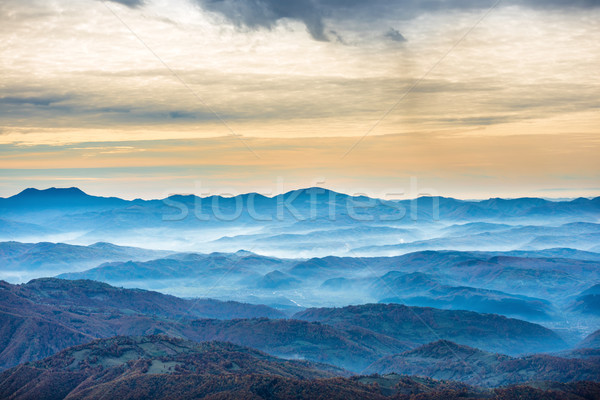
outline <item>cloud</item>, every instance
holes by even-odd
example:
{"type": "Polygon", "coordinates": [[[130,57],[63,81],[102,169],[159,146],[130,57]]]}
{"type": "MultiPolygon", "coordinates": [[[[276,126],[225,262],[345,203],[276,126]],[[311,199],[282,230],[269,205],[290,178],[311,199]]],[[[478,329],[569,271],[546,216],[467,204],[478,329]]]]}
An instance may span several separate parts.
{"type": "Polygon", "coordinates": [[[131,8],[136,8],[141,6],[144,5],[144,0],[108,0],[112,2],[121,4],[131,8]]]}
{"type": "Polygon", "coordinates": [[[277,24],[280,20],[285,18],[300,21],[304,24],[311,35],[315,40],[324,41],[329,41],[324,31],[324,25],[321,13],[312,0],[296,0],[292,1],[270,0],[197,0],[202,7],[207,10],[220,13],[235,24],[239,26],[245,26],[251,28],[257,28],[261,27],[270,29],[277,24]]]}
{"type": "Polygon", "coordinates": [[[53,96],[31,97],[9,96],[5,97],[0,97],[0,104],[13,105],[22,105],[43,106],[47,107],[56,103],[59,103],[69,99],[68,97],[62,96],[53,96]]]}
{"type": "Polygon", "coordinates": [[[195,114],[189,112],[181,111],[172,111],[168,113],[170,118],[173,119],[194,119],[196,118],[195,114]]]}
{"type": "Polygon", "coordinates": [[[336,31],[334,30],[330,30],[329,33],[335,38],[337,42],[343,44],[347,44],[343,37],[336,31]]]}
{"type": "MultiPolygon", "coordinates": [[[[214,113],[201,107],[195,102],[182,103],[189,109],[173,109],[171,104],[163,104],[160,99],[147,98],[143,101],[139,101],[134,94],[131,98],[122,93],[120,99],[115,99],[115,90],[108,89],[108,93],[101,93],[83,90],[73,91],[67,94],[52,93],[53,86],[62,84],[56,83],[45,88],[47,93],[34,94],[30,87],[9,86],[6,91],[15,93],[11,96],[0,97],[0,124],[13,125],[14,121],[20,120],[25,121],[27,125],[37,124],[46,125],[51,121],[54,126],[81,126],[81,121],[86,120],[85,125],[96,126],[105,126],[113,124],[125,124],[154,123],[172,120],[184,120],[213,121],[217,119],[214,113]]],[[[223,113],[228,118],[235,118],[233,114],[223,113]]],[[[174,103],[178,98],[170,98],[174,103]]],[[[63,87],[68,83],[62,83],[63,87]]]]}
{"type": "Polygon", "coordinates": [[[391,28],[390,29],[384,36],[389,39],[396,42],[404,42],[407,40],[406,39],[398,30],[391,28]]]}
{"type": "MultiPolygon", "coordinates": [[[[370,23],[390,18],[402,19],[406,20],[415,18],[423,14],[450,11],[474,11],[487,9],[495,4],[495,0],[432,0],[428,1],[412,0],[391,1],[387,0],[372,0],[367,2],[362,0],[295,0],[291,1],[279,0],[193,0],[205,10],[218,13],[236,25],[254,29],[262,28],[271,29],[282,19],[289,19],[302,22],[315,40],[329,41],[326,25],[331,22],[370,23]]],[[[572,1],[552,0],[505,0],[499,3],[499,7],[514,5],[540,9],[557,9],[592,8],[600,6],[600,0],[576,0],[572,1]]],[[[400,42],[406,40],[397,30],[392,30],[385,35],[390,39],[400,42]]],[[[132,0],[122,0],[121,3],[136,2],[132,0]]]]}
{"type": "Polygon", "coordinates": [[[527,6],[539,8],[591,8],[600,7],[600,0],[572,0],[568,1],[562,0],[522,0],[518,1],[514,1],[513,3],[521,4],[527,6]]]}

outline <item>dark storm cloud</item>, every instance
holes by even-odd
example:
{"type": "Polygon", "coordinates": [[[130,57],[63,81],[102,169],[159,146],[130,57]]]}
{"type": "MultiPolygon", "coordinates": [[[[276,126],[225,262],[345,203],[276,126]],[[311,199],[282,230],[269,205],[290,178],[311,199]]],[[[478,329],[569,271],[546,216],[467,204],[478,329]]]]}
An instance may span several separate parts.
{"type": "MultiPolygon", "coordinates": [[[[316,6],[323,18],[365,20],[392,15],[402,18],[412,18],[424,13],[457,10],[465,11],[487,9],[496,4],[498,0],[397,0],[393,1],[387,0],[372,0],[368,1],[358,0],[315,0],[316,6]]],[[[569,1],[561,0],[500,0],[497,6],[517,5],[527,7],[541,9],[552,9],[589,8],[600,7],[600,0],[573,0],[569,1]]]]}
{"type": "MultiPolygon", "coordinates": [[[[371,9],[378,12],[382,9],[393,9],[402,10],[408,14],[415,12],[423,12],[456,9],[474,9],[489,8],[498,1],[496,0],[430,0],[426,1],[420,0],[372,0],[368,1],[360,0],[314,0],[319,8],[328,8],[332,10],[336,10],[371,9]]],[[[541,8],[591,8],[600,6],[600,0],[500,0],[499,5],[520,5],[541,8]]]]}
{"type": "Polygon", "coordinates": [[[271,28],[281,19],[286,18],[297,20],[303,22],[314,39],[322,41],[328,40],[324,32],[324,25],[321,12],[313,0],[296,0],[292,1],[272,0],[197,0],[204,9],[220,13],[238,26],[246,26],[252,28],[256,28],[260,27],[271,28]]]}
{"type": "MultiPolygon", "coordinates": [[[[299,21],[303,23],[314,39],[322,41],[329,40],[325,32],[325,20],[373,22],[380,18],[392,16],[403,19],[410,19],[424,13],[457,10],[465,11],[486,9],[495,4],[497,0],[430,0],[426,1],[418,0],[372,0],[368,1],[360,0],[193,0],[206,10],[219,13],[238,26],[244,26],[250,28],[272,28],[282,19],[286,18],[299,21]]],[[[600,0],[502,0],[498,6],[517,5],[539,9],[552,9],[587,8],[600,7],[600,0]]],[[[403,36],[398,32],[401,36],[385,35],[391,40],[399,39],[403,36]]]]}

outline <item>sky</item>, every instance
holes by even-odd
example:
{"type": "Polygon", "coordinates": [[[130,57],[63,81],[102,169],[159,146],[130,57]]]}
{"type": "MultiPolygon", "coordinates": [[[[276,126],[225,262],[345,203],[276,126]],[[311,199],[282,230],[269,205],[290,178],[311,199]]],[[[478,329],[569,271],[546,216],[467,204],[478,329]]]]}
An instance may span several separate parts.
{"type": "Polygon", "coordinates": [[[255,192],[271,195],[300,187],[321,186],[348,193],[390,198],[414,197],[425,194],[469,198],[537,196],[558,198],[600,196],[600,0],[561,1],[557,0],[370,0],[3,0],[0,6],[0,196],[10,196],[28,187],[79,187],[91,194],[136,198],[158,198],[175,193],[228,194],[255,192]]]}

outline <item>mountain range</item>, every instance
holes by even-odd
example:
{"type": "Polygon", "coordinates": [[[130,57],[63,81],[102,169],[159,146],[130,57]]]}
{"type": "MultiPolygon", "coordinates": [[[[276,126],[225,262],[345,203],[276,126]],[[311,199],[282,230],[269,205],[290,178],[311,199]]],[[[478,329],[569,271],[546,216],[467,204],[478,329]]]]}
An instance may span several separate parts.
{"type": "Polygon", "coordinates": [[[232,196],[177,195],[151,200],[91,196],[77,188],[27,189],[14,196],[0,199],[0,398],[21,399],[179,398],[358,399],[597,399],[600,392],[600,198],[556,201],[538,198],[463,200],[441,197],[422,197],[410,200],[384,200],[312,187],[269,197],[254,193],[232,196]]]}
{"type": "Polygon", "coordinates": [[[128,200],[87,195],[78,188],[51,188],[45,190],[27,189],[14,196],[0,199],[0,240],[42,240],[51,241],[68,239],[81,244],[110,241],[120,244],[175,250],[191,250],[201,242],[211,251],[234,252],[243,248],[273,255],[293,254],[297,256],[324,255],[349,252],[347,248],[372,255],[379,255],[427,249],[486,250],[541,249],[551,247],[571,247],[588,251],[598,246],[600,198],[553,201],[538,198],[496,199],[470,201],[439,197],[422,197],[411,200],[385,200],[361,196],[352,196],[320,188],[298,189],[272,197],[251,193],[232,197],[214,196],[175,195],[159,200],[128,200]],[[583,230],[571,223],[589,223],[591,227],[583,230]]]}
{"type": "Polygon", "coordinates": [[[537,324],[490,314],[390,305],[369,305],[348,307],[339,309],[310,309],[296,314],[290,319],[284,319],[280,313],[267,307],[205,300],[185,300],[151,291],[114,288],[108,285],[91,281],[72,281],[53,279],[41,279],[22,285],[3,283],[0,287],[0,312],[1,326],[0,367],[5,368],[24,362],[48,356],[67,347],[85,343],[91,340],[119,335],[141,335],[165,334],[197,341],[219,340],[252,347],[278,356],[324,362],[357,372],[384,356],[403,352],[419,345],[440,339],[450,340],[464,345],[477,346],[489,351],[514,354],[536,351],[554,351],[567,348],[567,344],[554,332],[537,324]],[[217,320],[215,316],[232,318],[237,315],[240,319],[217,320]]]}
{"type": "Polygon", "coordinates": [[[8,399],[99,399],[103,398],[144,399],[318,399],[415,400],[473,398],[485,399],[544,398],[580,400],[591,399],[600,392],[600,385],[592,382],[581,382],[562,385],[547,383],[540,389],[537,385],[492,389],[480,388],[454,382],[402,376],[396,374],[347,377],[346,372],[325,365],[291,360],[282,360],[249,348],[218,342],[195,343],[179,339],[157,335],[142,337],[117,337],[99,340],[66,349],[48,358],[16,367],[0,374],[0,397],[8,399]]]}
{"type": "MultiPolygon", "coordinates": [[[[590,287],[600,280],[600,263],[594,253],[565,249],[549,249],[542,251],[479,252],[443,251],[423,251],[392,257],[328,257],[304,259],[291,259],[260,255],[246,251],[231,253],[176,253],[148,261],[119,261],[105,263],[85,271],[60,274],[59,278],[97,280],[120,286],[137,287],[185,296],[212,296],[220,299],[270,305],[287,313],[306,307],[341,306],[349,304],[381,302],[499,314],[535,322],[545,322],[568,328],[575,319],[587,330],[597,328],[599,318],[596,294],[590,292],[590,287]]],[[[0,249],[6,244],[0,243],[0,249]]]]}

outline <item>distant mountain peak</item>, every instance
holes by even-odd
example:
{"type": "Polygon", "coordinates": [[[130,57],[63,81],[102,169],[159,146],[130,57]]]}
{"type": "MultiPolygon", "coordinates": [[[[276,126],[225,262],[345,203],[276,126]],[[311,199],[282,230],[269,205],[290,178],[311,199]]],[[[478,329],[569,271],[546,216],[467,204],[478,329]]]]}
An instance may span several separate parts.
{"type": "Polygon", "coordinates": [[[80,189],[76,187],[62,188],[50,187],[52,188],[44,189],[28,188],[13,197],[18,197],[43,196],[50,196],[54,197],[59,196],[80,196],[89,196],[80,189]]]}
{"type": "Polygon", "coordinates": [[[309,187],[307,188],[303,188],[292,190],[282,194],[283,197],[288,197],[294,195],[300,196],[300,197],[308,195],[312,195],[319,196],[332,194],[336,196],[338,195],[343,196],[347,196],[347,195],[333,191],[332,190],[320,187],[309,187]]]}
{"type": "Polygon", "coordinates": [[[106,249],[118,249],[122,247],[108,242],[97,242],[87,246],[91,248],[106,249]]]}
{"type": "Polygon", "coordinates": [[[26,209],[26,211],[32,212],[44,209],[64,209],[73,207],[94,209],[103,208],[107,208],[119,206],[123,206],[129,203],[127,200],[116,198],[102,197],[90,195],[76,187],[60,188],[53,187],[46,189],[28,188],[13,196],[0,199],[0,207],[10,209],[26,209]]]}
{"type": "Polygon", "coordinates": [[[253,253],[253,252],[241,249],[242,250],[238,250],[235,254],[238,256],[249,256],[256,255],[256,253],[253,253]]]}

